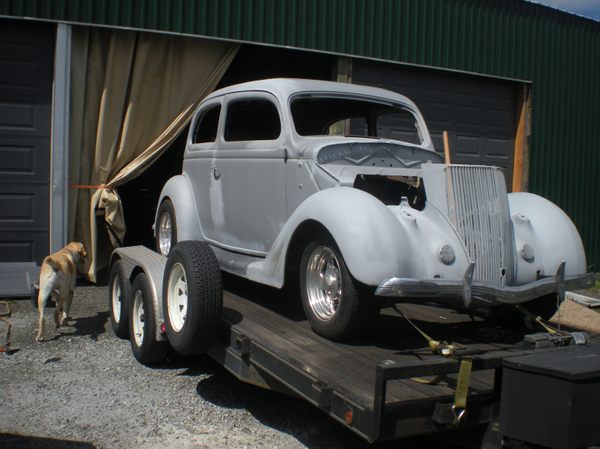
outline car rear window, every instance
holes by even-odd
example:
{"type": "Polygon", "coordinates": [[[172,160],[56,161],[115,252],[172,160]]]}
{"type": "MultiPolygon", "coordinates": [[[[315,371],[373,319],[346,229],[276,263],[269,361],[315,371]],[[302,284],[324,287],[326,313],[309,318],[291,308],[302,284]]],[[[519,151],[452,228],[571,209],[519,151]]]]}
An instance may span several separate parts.
{"type": "Polygon", "coordinates": [[[231,102],[228,106],[224,137],[225,141],[275,140],[281,135],[281,127],[280,118],[276,106],[271,101],[264,99],[245,99],[231,102]]]}
{"type": "Polygon", "coordinates": [[[203,143],[214,142],[216,139],[221,106],[217,105],[204,111],[199,119],[198,119],[193,137],[193,143],[203,143]]]}

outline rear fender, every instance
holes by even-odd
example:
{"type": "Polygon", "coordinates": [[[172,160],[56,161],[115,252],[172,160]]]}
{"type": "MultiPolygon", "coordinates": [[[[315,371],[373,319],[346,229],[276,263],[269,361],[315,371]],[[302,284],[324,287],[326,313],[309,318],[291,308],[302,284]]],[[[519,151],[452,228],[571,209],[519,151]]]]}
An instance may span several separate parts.
{"type": "MultiPolygon", "coordinates": [[[[156,215],[160,206],[165,199],[169,199],[173,205],[175,213],[177,232],[177,241],[192,240],[204,240],[204,235],[201,228],[191,184],[185,175],[178,175],[169,179],[161,191],[154,222],[156,223],[158,217],[156,215]]],[[[156,236],[156,228],[154,232],[156,236]]]]}

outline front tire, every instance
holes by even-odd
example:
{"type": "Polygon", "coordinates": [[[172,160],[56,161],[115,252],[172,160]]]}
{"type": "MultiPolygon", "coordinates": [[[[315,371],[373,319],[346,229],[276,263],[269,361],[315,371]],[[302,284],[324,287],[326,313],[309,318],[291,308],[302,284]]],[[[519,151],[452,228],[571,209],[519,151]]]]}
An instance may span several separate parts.
{"type": "Polygon", "coordinates": [[[161,341],[156,341],[155,337],[156,333],[156,324],[154,310],[151,298],[148,281],[144,273],[139,273],[135,278],[132,284],[129,313],[130,342],[134,357],[141,363],[145,365],[149,365],[162,362],[165,358],[168,347],[167,342],[161,341]]]}
{"type": "Polygon", "coordinates": [[[165,199],[161,204],[158,211],[155,225],[156,247],[158,253],[164,256],[168,256],[170,252],[175,246],[177,242],[177,227],[175,214],[173,206],[169,199],[165,199]]]}
{"type": "Polygon", "coordinates": [[[199,354],[207,351],[215,340],[221,320],[223,301],[222,282],[220,269],[216,258],[208,243],[196,241],[184,241],[176,245],[169,255],[165,269],[163,283],[163,306],[167,336],[172,347],[181,354],[199,354]]]}
{"type": "Polygon", "coordinates": [[[329,238],[320,238],[306,246],[301,259],[300,270],[300,281],[302,304],[308,320],[314,332],[326,338],[336,341],[348,340],[359,336],[368,330],[377,314],[378,310],[376,299],[363,292],[358,291],[363,289],[352,278],[336,244],[329,238]]]}
{"type": "Polygon", "coordinates": [[[121,338],[126,338],[129,336],[128,309],[128,301],[130,290],[130,285],[128,280],[125,276],[123,269],[122,262],[119,260],[112,265],[109,277],[109,305],[111,326],[115,334],[121,338]]]}

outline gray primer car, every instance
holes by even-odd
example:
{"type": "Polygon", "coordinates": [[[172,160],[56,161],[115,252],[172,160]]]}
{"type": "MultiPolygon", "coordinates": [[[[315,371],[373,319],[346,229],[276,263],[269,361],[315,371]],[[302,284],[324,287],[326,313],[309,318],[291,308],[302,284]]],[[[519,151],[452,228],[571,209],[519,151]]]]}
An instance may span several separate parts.
{"type": "Polygon", "coordinates": [[[177,241],[200,240],[210,244],[222,270],[280,289],[286,281],[299,278],[304,309],[314,330],[331,339],[343,339],[360,333],[376,315],[381,301],[374,297],[454,299],[468,308],[527,303],[537,315],[552,315],[565,288],[589,284],[583,245],[575,226],[562,210],[545,199],[530,193],[507,193],[501,169],[486,166],[446,165],[434,149],[426,124],[414,103],[402,95],[377,88],[313,80],[271,79],[236,85],[214,92],[201,103],[191,124],[181,174],[170,179],[161,192],[155,225],[158,251],[166,256],[177,241]]]}

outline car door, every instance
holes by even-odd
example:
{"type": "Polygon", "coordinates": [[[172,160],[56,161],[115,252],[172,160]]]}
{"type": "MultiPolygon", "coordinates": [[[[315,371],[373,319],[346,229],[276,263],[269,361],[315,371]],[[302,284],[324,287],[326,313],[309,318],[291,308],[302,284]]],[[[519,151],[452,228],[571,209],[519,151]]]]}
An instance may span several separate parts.
{"type": "Polygon", "coordinates": [[[211,195],[215,194],[211,190],[212,167],[218,142],[219,125],[222,106],[222,98],[217,98],[202,105],[196,114],[192,122],[183,166],[183,173],[188,179],[192,186],[198,214],[203,234],[208,239],[214,238],[216,230],[223,222],[221,209],[213,210],[212,205],[218,203],[211,200],[211,195]]]}
{"type": "Polygon", "coordinates": [[[221,220],[215,228],[211,239],[225,248],[259,256],[266,254],[287,219],[286,190],[286,164],[285,135],[281,119],[281,110],[275,97],[265,92],[247,92],[228,95],[224,102],[224,117],[223,130],[211,169],[210,185],[211,195],[211,208],[221,220]]]}

